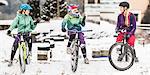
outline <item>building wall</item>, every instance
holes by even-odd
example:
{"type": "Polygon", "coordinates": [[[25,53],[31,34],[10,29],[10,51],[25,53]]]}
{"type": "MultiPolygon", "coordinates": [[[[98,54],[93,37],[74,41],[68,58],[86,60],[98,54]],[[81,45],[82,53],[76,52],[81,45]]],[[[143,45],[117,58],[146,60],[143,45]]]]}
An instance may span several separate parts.
{"type": "MultiPolygon", "coordinates": [[[[130,3],[130,10],[131,10],[131,12],[133,12],[134,14],[138,14],[137,18],[138,18],[138,23],[141,23],[141,20],[143,17],[146,10],[146,9],[149,3],[149,0],[111,0],[119,3],[118,4],[116,4],[118,6],[121,1],[128,1],[130,3]]],[[[118,14],[120,13],[118,12],[119,11],[119,8],[118,7],[115,7],[115,8],[110,8],[110,9],[108,9],[108,11],[106,11],[107,10],[107,8],[106,9],[104,8],[103,10],[102,8],[99,8],[100,10],[99,10],[100,12],[104,12],[100,14],[101,16],[105,18],[112,19],[112,20],[116,20],[118,14]],[[112,18],[109,17],[112,16],[112,18]],[[105,11],[107,12],[105,13],[105,11]]],[[[96,6],[97,5],[98,6],[103,5],[98,3],[98,0],[94,0],[94,2],[95,4],[92,4],[96,6]]],[[[88,4],[88,2],[89,0],[85,0],[85,5],[90,5],[90,4],[88,4]]],[[[89,13],[91,15],[91,12],[86,12],[86,9],[85,9],[85,12],[88,14],[89,13]]],[[[103,0],[103,1],[110,2],[109,0],[103,0]]],[[[110,5],[110,7],[114,7],[110,5]]],[[[107,4],[105,5],[107,7],[107,4]]],[[[93,9],[93,11],[96,11],[93,9]]],[[[95,13],[95,12],[92,12],[92,13],[95,13]]],[[[102,2],[102,0],[100,0],[102,2]]],[[[93,0],[90,0],[93,1],[93,0]]],[[[98,8],[96,9],[97,10],[98,8]]],[[[109,6],[109,5],[108,5],[109,6]]],[[[97,13],[97,12],[96,12],[97,13]]]]}
{"type": "Polygon", "coordinates": [[[139,17],[140,19],[140,23],[141,21],[141,20],[143,17],[149,3],[149,0],[128,0],[130,4],[130,10],[133,11],[139,11],[139,13],[141,13],[139,17]]]}
{"type": "Polygon", "coordinates": [[[118,4],[119,2],[116,3],[116,4],[113,2],[120,1],[122,0],[110,0],[112,1],[106,0],[101,1],[103,0],[92,0],[89,2],[95,2],[93,4],[88,2],[90,0],[85,0],[85,14],[87,15],[87,19],[89,17],[91,18],[92,17],[92,18],[97,17],[98,18],[99,16],[99,20],[100,22],[100,18],[107,19],[109,19],[115,21],[117,20],[118,4]],[[94,16],[91,15],[93,14],[94,16]],[[88,16],[89,14],[90,16],[88,16]],[[96,15],[98,16],[95,16],[96,15]]]}

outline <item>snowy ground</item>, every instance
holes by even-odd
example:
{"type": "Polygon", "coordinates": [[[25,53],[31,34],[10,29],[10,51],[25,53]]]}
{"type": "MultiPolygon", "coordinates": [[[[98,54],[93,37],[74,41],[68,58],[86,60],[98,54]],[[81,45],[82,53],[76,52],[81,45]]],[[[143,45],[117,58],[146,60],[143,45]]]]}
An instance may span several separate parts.
{"type": "MultiPolygon", "coordinates": [[[[83,29],[91,29],[94,31],[92,32],[85,33],[85,36],[90,37],[92,36],[93,37],[97,39],[86,39],[87,51],[88,58],[90,59],[90,64],[84,64],[82,55],[80,50],[80,57],[77,71],[74,74],[71,70],[70,59],[70,55],[66,54],[66,50],[67,40],[59,42],[55,42],[56,47],[53,50],[53,59],[52,57],[51,61],[45,62],[41,62],[37,61],[37,47],[42,45],[38,43],[34,43],[33,46],[33,50],[32,63],[29,65],[27,65],[26,71],[24,74],[20,73],[20,69],[18,61],[16,60],[14,61],[14,65],[11,67],[7,67],[8,63],[3,60],[8,60],[10,57],[11,49],[14,39],[6,35],[6,31],[0,31],[0,75],[150,75],[150,53],[150,45],[145,45],[145,47],[144,47],[137,42],[139,41],[136,41],[136,43],[135,48],[140,62],[134,64],[129,70],[123,71],[119,71],[114,69],[110,64],[108,60],[108,58],[92,58],[92,51],[95,50],[108,50],[113,43],[115,42],[115,38],[113,38],[113,37],[115,26],[103,21],[102,20],[101,25],[99,25],[91,23],[86,22],[86,27],[83,29]]],[[[38,25],[34,32],[47,32],[51,29],[54,29],[54,32],[51,34],[65,34],[67,33],[62,33],[60,29],[61,25],[61,20],[52,20],[51,23],[43,23],[38,25]]],[[[17,59],[18,57],[18,51],[15,57],[17,59]]]]}

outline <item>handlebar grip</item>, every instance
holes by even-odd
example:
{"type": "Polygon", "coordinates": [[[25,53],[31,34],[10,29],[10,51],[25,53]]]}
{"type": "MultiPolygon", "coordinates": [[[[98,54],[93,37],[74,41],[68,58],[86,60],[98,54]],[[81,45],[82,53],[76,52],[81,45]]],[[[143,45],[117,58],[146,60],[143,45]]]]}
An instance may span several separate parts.
{"type": "Polygon", "coordinates": [[[16,37],[14,36],[18,34],[9,34],[8,36],[15,38],[16,37]]]}
{"type": "Polygon", "coordinates": [[[83,30],[79,31],[75,30],[69,30],[67,31],[74,32],[78,32],[76,33],[83,32],[90,32],[94,30],[83,30]]]}
{"type": "Polygon", "coordinates": [[[87,32],[92,32],[94,30],[87,30],[87,32]]]}
{"type": "Polygon", "coordinates": [[[118,35],[113,35],[113,37],[118,37],[118,35]]]}
{"type": "Polygon", "coordinates": [[[116,33],[112,36],[114,37],[118,37],[118,35],[120,34],[116,33]]]}

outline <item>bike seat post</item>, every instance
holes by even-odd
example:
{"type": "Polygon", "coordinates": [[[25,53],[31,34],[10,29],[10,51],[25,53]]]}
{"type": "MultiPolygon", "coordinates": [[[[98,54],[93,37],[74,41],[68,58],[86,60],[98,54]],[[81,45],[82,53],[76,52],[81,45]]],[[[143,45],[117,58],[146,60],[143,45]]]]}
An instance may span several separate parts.
{"type": "Polygon", "coordinates": [[[20,35],[20,40],[21,42],[24,41],[23,35],[20,35]]]}
{"type": "Polygon", "coordinates": [[[76,34],[75,39],[79,39],[78,36],[78,32],[74,33],[76,34]]]}

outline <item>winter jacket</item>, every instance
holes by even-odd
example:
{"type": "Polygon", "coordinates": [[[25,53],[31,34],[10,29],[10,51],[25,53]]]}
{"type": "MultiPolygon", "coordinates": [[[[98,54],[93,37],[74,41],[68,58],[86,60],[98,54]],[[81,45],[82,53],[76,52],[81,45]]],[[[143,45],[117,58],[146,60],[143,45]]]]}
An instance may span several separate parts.
{"type": "Polygon", "coordinates": [[[62,23],[62,28],[65,28],[66,24],[68,29],[68,30],[77,29],[78,31],[82,30],[82,25],[83,27],[85,23],[83,23],[83,17],[82,16],[76,17],[74,17],[69,14],[67,14],[67,16],[66,14],[62,23]]]}
{"type": "MultiPolygon", "coordinates": [[[[129,22],[129,26],[127,30],[127,31],[130,35],[134,35],[136,28],[136,19],[134,15],[135,14],[129,13],[129,17],[128,18],[129,22]]],[[[117,25],[116,30],[122,29],[128,26],[125,25],[125,16],[122,14],[121,13],[118,17],[117,25]]]]}
{"type": "Polygon", "coordinates": [[[31,32],[33,29],[34,31],[34,29],[36,26],[34,24],[32,17],[28,15],[22,14],[17,14],[17,15],[11,25],[9,29],[10,30],[12,31],[13,29],[18,28],[18,33],[20,33],[31,32]]]}

